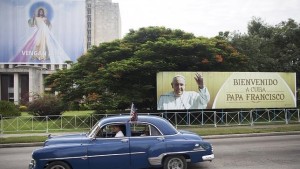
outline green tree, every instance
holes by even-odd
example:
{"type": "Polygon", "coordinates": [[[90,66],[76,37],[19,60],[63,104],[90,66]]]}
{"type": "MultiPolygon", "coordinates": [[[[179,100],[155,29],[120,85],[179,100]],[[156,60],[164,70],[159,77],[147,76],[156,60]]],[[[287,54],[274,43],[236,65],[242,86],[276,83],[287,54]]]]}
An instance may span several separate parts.
{"type": "Polygon", "coordinates": [[[269,25],[265,23],[259,18],[253,18],[253,20],[249,22],[248,27],[248,34],[234,34],[231,38],[231,44],[241,53],[247,56],[249,60],[248,71],[254,71],[277,72],[296,72],[298,88],[300,83],[300,24],[296,23],[294,20],[290,19],[287,21],[283,21],[278,24],[274,26],[269,25]]]}
{"type": "Polygon", "coordinates": [[[73,64],[72,68],[68,70],[63,70],[49,76],[46,81],[46,84],[51,86],[54,91],[58,91],[65,101],[83,100],[94,109],[102,110],[113,109],[125,109],[133,102],[141,109],[145,108],[156,109],[156,74],[160,71],[230,71],[243,70],[247,61],[246,57],[235,50],[226,40],[218,38],[212,38],[196,37],[192,34],[177,30],[168,29],[163,27],[150,27],[146,28],[142,28],[136,31],[132,30],[122,39],[107,43],[103,43],[90,49],[86,54],[79,58],[77,63],[73,64]]]}
{"type": "Polygon", "coordinates": [[[259,18],[254,18],[248,25],[248,34],[234,34],[231,41],[232,45],[240,52],[246,55],[249,59],[249,64],[248,71],[271,71],[295,72],[299,73],[300,67],[300,25],[295,22],[294,20],[290,19],[286,22],[284,21],[275,26],[271,26],[265,23],[259,18]]]}

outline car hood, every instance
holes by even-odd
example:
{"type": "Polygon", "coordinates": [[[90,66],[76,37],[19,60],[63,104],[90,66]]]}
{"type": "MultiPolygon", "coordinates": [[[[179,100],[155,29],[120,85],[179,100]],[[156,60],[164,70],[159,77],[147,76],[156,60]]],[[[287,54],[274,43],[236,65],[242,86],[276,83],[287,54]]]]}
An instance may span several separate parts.
{"type": "Polygon", "coordinates": [[[195,133],[190,131],[184,130],[178,130],[180,133],[185,134],[197,134],[195,133]]]}
{"type": "Polygon", "coordinates": [[[85,133],[80,133],[82,134],[74,134],[58,136],[49,136],[47,140],[45,141],[44,146],[56,145],[61,144],[84,144],[88,139],[89,141],[89,139],[85,133]]]}
{"type": "Polygon", "coordinates": [[[199,140],[197,139],[203,140],[203,138],[199,135],[194,132],[189,131],[185,130],[178,130],[183,136],[184,138],[189,139],[194,139],[199,140]]]}

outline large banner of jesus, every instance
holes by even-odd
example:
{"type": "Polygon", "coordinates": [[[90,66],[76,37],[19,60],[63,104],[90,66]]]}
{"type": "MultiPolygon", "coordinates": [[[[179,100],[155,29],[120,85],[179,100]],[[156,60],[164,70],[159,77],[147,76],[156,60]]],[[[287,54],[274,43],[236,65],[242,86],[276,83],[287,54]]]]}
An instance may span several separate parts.
{"type": "Polygon", "coordinates": [[[0,31],[0,63],[19,64],[57,64],[64,63],[67,61],[76,61],[78,57],[82,55],[85,49],[84,41],[85,33],[85,0],[44,0],[40,1],[32,0],[2,0],[0,3],[0,18],[1,22],[0,31]]]}

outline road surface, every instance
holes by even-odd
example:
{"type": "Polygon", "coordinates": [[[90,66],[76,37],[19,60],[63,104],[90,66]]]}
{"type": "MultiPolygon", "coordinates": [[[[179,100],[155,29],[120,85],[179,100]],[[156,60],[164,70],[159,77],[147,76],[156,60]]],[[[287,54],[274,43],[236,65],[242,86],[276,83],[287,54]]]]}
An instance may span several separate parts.
{"type": "MultiPolygon", "coordinates": [[[[214,145],[215,160],[211,162],[207,162],[189,165],[188,169],[278,169],[282,168],[287,169],[299,169],[300,165],[300,135],[283,135],[279,136],[248,137],[234,138],[206,139],[214,145]]],[[[18,147],[14,148],[0,148],[0,169],[28,169],[28,164],[31,158],[31,152],[39,147],[18,147]]]]}

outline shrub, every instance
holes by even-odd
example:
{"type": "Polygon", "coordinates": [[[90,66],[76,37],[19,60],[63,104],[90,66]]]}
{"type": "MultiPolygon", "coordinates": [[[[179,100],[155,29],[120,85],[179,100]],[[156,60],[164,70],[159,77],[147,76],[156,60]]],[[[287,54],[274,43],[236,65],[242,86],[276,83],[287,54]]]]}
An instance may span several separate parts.
{"type": "Polygon", "coordinates": [[[0,100],[0,113],[2,116],[3,117],[18,116],[22,115],[21,114],[21,113],[15,104],[11,102],[7,101],[0,100]]]}
{"type": "Polygon", "coordinates": [[[27,106],[21,105],[20,107],[19,105],[19,110],[22,112],[27,111],[27,106]]]}
{"type": "Polygon", "coordinates": [[[66,106],[63,103],[61,99],[53,95],[45,95],[45,96],[37,98],[28,104],[28,108],[29,114],[31,114],[35,116],[41,116],[56,115],[60,115],[66,110],[66,106]]]}

